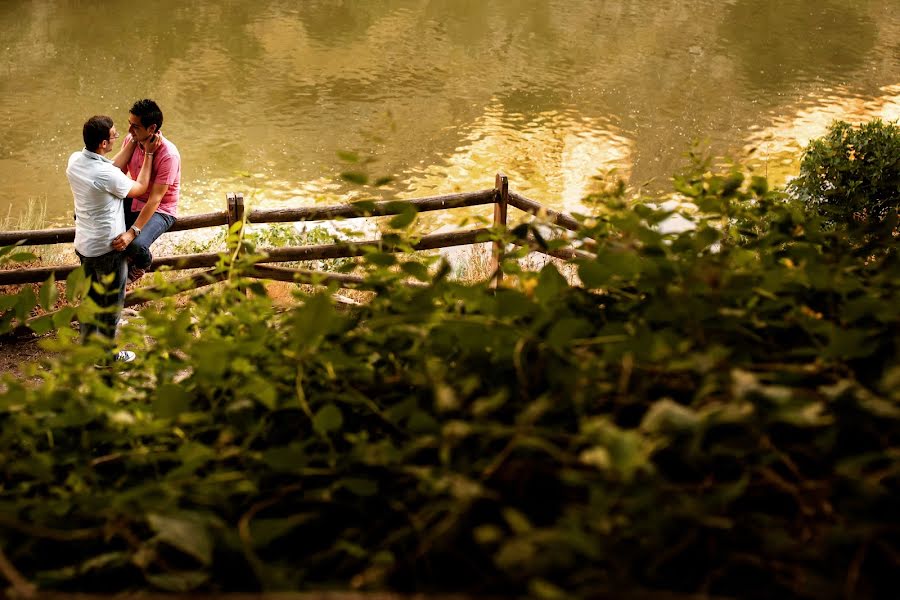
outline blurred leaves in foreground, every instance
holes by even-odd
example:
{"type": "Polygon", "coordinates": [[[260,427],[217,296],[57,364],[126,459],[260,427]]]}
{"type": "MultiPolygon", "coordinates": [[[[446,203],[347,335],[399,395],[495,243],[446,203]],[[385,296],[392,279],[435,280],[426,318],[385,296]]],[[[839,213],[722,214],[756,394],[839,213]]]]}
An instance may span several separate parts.
{"type": "MultiPolygon", "coordinates": [[[[142,334],[125,328],[123,341],[149,345],[129,368],[95,369],[97,349],[77,346],[67,327],[46,343],[61,357],[32,372],[36,385],[6,378],[1,399],[0,459],[3,471],[0,533],[7,561],[38,586],[72,591],[309,589],[323,586],[578,598],[643,589],[758,597],[876,597],[896,587],[900,534],[900,264],[890,222],[871,223],[865,244],[755,178],[700,170],[677,178],[676,189],[693,209],[680,211],[693,228],[666,234],[657,225],[676,212],[649,201],[584,218],[580,239],[596,241],[596,258],[576,260],[581,285],[574,285],[550,263],[539,273],[521,272],[512,258],[504,262],[507,286],[466,285],[416,270],[426,287],[396,285],[407,273],[392,261],[373,260],[364,266],[378,293],[366,306],[336,307],[329,292],[297,294],[297,307],[276,310],[262,288],[240,277],[246,263],[222,261],[233,277],[183,307],[164,299],[142,313],[147,324],[142,334]]],[[[16,301],[3,301],[4,318],[15,319],[16,301]]]]}

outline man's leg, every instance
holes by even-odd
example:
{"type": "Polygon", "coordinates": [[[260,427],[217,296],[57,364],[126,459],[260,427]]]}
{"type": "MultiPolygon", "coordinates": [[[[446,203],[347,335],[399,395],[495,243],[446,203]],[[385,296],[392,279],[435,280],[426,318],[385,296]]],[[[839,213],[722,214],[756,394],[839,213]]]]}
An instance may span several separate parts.
{"type": "MultiPolygon", "coordinates": [[[[156,211],[145,225],[139,235],[128,247],[125,252],[130,264],[130,269],[134,271],[139,270],[141,275],[145,269],[149,267],[152,261],[151,245],[174,224],[176,218],[156,211]]],[[[134,223],[139,213],[126,210],[126,227],[130,228],[134,223]]],[[[130,273],[130,279],[135,279],[130,273]]]]}
{"type": "Polygon", "coordinates": [[[102,311],[96,315],[95,323],[81,323],[81,339],[83,344],[91,334],[96,333],[108,340],[111,347],[114,339],[117,326],[124,302],[127,273],[127,266],[123,252],[114,251],[97,257],[85,257],[79,256],[87,277],[91,279],[91,286],[88,295],[102,311]],[[108,284],[104,282],[112,275],[108,284]]]}

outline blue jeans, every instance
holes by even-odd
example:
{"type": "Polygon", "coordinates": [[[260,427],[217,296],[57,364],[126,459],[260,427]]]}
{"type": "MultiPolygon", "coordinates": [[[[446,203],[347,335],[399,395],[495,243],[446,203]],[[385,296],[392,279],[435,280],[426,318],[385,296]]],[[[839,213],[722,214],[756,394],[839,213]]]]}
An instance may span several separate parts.
{"type": "Polygon", "coordinates": [[[124,252],[113,251],[96,257],[87,257],[77,254],[85,271],[86,277],[90,279],[91,285],[88,295],[102,310],[96,315],[94,322],[86,323],[81,323],[81,340],[83,344],[91,334],[96,333],[105,338],[110,344],[115,336],[116,329],[121,313],[125,296],[125,286],[127,278],[127,265],[124,252]],[[104,283],[111,274],[113,279],[108,283],[104,283]]]}
{"type": "MultiPolygon", "coordinates": [[[[139,234],[125,250],[125,255],[130,258],[134,268],[145,269],[149,267],[152,261],[152,254],[149,248],[162,234],[169,230],[176,220],[173,216],[159,212],[155,212],[144,226],[139,234]]],[[[126,230],[130,228],[135,222],[140,213],[131,211],[126,204],[125,217],[126,230]]]]}

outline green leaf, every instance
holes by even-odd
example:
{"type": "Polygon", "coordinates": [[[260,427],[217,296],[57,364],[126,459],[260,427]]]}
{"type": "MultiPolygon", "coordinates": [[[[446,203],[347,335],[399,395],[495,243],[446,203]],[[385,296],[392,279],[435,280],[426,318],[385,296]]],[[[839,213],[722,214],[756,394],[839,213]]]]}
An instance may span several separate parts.
{"type": "Polygon", "coordinates": [[[14,308],[17,319],[24,322],[28,317],[32,310],[37,304],[37,298],[36,296],[30,287],[24,287],[17,295],[18,300],[14,308]]]}
{"type": "Polygon", "coordinates": [[[361,200],[352,203],[352,206],[361,214],[366,215],[370,215],[373,213],[375,206],[375,202],[371,200],[361,200]]]}
{"type": "Polygon", "coordinates": [[[13,245],[7,246],[0,246],[0,260],[12,253],[19,245],[18,243],[13,245]]]}
{"type": "Polygon", "coordinates": [[[589,289],[597,289],[604,288],[609,284],[612,273],[610,269],[596,261],[585,261],[580,264],[578,268],[578,274],[584,286],[589,289]]]}
{"type": "Polygon", "coordinates": [[[402,229],[407,227],[416,219],[417,213],[416,209],[411,205],[407,205],[403,211],[392,218],[389,223],[390,227],[397,229],[402,229]]]}
{"type": "Polygon", "coordinates": [[[312,347],[319,343],[322,339],[331,329],[336,321],[334,308],[328,295],[322,294],[316,294],[306,300],[303,310],[294,312],[294,328],[303,333],[303,344],[312,347]]]}
{"type": "Polygon", "coordinates": [[[350,478],[348,479],[343,479],[338,482],[338,486],[342,487],[346,489],[357,496],[366,497],[373,496],[378,493],[378,482],[373,480],[357,478],[350,478]]]}
{"type": "Polygon", "coordinates": [[[554,298],[564,291],[568,289],[568,283],[551,262],[544,266],[539,275],[537,287],[535,291],[535,297],[542,302],[546,302],[554,298]]]}
{"type": "Polygon", "coordinates": [[[32,253],[28,252],[21,252],[17,253],[14,253],[8,256],[8,260],[12,262],[29,262],[39,260],[39,257],[32,253]]]}
{"type": "Polygon", "coordinates": [[[502,512],[504,519],[514,533],[519,535],[527,533],[533,530],[533,526],[524,514],[520,511],[511,507],[507,507],[502,510],[502,512]]]}
{"type": "Polygon", "coordinates": [[[42,285],[39,292],[40,306],[46,311],[50,311],[55,304],[58,295],[58,291],[55,284],[55,278],[52,273],[42,285]]]}
{"type": "Polygon", "coordinates": [[[216,457],[215,451],[210,447],[198,442],[187,442],[178,449],[178,455],[181,460],[183,465],[187,465],[192,469],[196,469],[212,460],[216,457]]]}
{"type": "Polygon", "coordinates": [[[359,157],[358,153],[350,151],[337,151],[337,155],[339,159],[345,162],[353,164],[359,162],[359,157]]]}
{"type": "Polygon", "coordinates": [[[340,178],[347,182],[359,185],[366,185],[368,181],[368,177],[365,173],[352,171],[344,172],[340,173],[340,178]]]}
{"type": "Polygon", "coordinates": [[[860,329],[836,329],[832,332],[830,343],[825,351],[827,356],[842,360],[862,358],[870,356],[877,346],[871,339],[868,331],[860,329]]]}
{"type": "Polygon", "coordinates": [[[71,580],[75,578],[94,571],[101,571],[106,568],[115,568],[127,565],[129,561],[129,553],[116,551],[102,554],[92,557],[77,565],[73,565],[50,571],[42,571],[38,573],[36,578],[39,583],[46,585],[57,585],[62,582],[71,580]]]}
{"type": "Polygon", "coordinates": [[[655,402],[646,413],[641,423],[641,429],[649,432],[656,433],[691,430],[699,425],[700,419],[696,413],[688,407],[680,404],[669,398],[664,398],[655,402]]]}
{"type": "Polygon", "coordinates": [[[278,404],[278,396],[275,388],[270,385],[265,381],[259,378],[249,381],[245,392],[249,395],[255,398],[264,406],[271,411],[276,409],[278,404]]]}
{"type": "Polygon", "coordinates": [[[537,598],[541,600],[565,600],[571,596],[561,588],[543,579],[536,578],[529,581],[529,589],[531,597],[537,598]]]}
{"type": "Polygon", "coordinates": [[[790,424],[799,427],[821,427],[833,423],[834,419],[833,415],[829,414],[825,404],[821,402],[808,402],[799,401],[776,407],[770,417],[772,421],[790,424]]]}
{"type": "Polygon", "coordinates": [[[486,524],[476,527],[473,531],[473,537],[477,543],[484,545],[497,543],[504,538],[504,531],[498,526],[491,524],[486,524]]]}
{"type": "Polygon", "coordinates": [[[28,322],[28,327],[38,335],[42,335],[54,329],[53,315],[44,315],[28,322]]]}
{"type": "Polygon", "coordinates": [[[190,411],[190,404],[192,395],[180,385],[168,384],[161,384],[157,389],[152,404],[153,412],[159,417],[167,419],[176,419],[180,414],[190,411]]]}
{"type": "Polygon", "coordinates": [[[720,232],[715,228],[707,226],[703,226],[694,233],[694,238],[697,242],[699,248],[706,248],[719,241],[721,237],[720,232]]]}
{"type": "Polygon", "coordinates": [[[410,417],[407,423],[409,430],[416,433],[424,434],[437,432],[440,428],[439,424],[435,418],[427,412],[420,410],[416,410],[410,417]]]}
{"type": "Polygon", "coordinates": [[[423,282],[427,282],[432,279],[426,266],[418,262],[412,261],[408,261],[401,264],[401,269],[406,273],[412,276],[416,279],[423,282]]]}
{"type": "Polygon", "coordinates": [[[168,573],[156,574],[146,574],[145,578],[149,583],[158,588],[171,592],[187,592],[196,589],[205,583],[209,578],[209,573],[198,571],[177,571],[168,573]]]}
{"type": "Polygon", "coordinates": [[[584,319],[568,318],[564,318],[554,323],[547,335],[546,340],[548,345],[553,348],[560,350],[570,346],[576,339],[585,337],[589,335],[593,328],[590,322],[584,319]]]}
{"type": "Polygon", "coordinates": [[[397,260],[396,256],[394,254],[385,252],[376,252],[370,252],[365,255],[365,259],[367,262],[380,267],[387,267],[396,264],[397,260]]]}
{"type": "Polygon", "coordinates": [[[194,519],[156,514],[148,514],[147,518],[149,526],[156,532],[158,540],[162,541],[195,558],[204,565],[209,565],[212,561],[212,540],[208,530],[205,526],[194,519]]]}
{"type": "Polygon", "coordinates": [[[71,303],[81,299],[88,291],[89,284],[82,267],[78,267],[67,276],[66,283],[66,298],[71,303]]]}
{"type": "Polygon", "coordinates": [[[527,564],[532,561],[537,553],[537,548],[533,543],[521,538],[515,538],[504,543],[494,557],[496,563],[501,569],[513,570],[527,568],[527,564]]]}
{"type": "Polygon", "coordinates": [[[263,452],[261,459],[267,466],[275,471],[282,472],[294,472],[306,465],[308,461],[308,459],[301,445],[295,443],[282,447],[273,447],[268,449],[263,452]]]}
{"type": "Polygon", "coordinates": [[[369,553],[364,547],[356,543],[345,540],[339,540],[335,542],[334,547],[345,552],[355,558],[367,558],[369,553]]]}
{"type": "Polygon", "coordinates": [[[313,425],[316,430],[322,433],[328,433],[337,431],[343,426],[343,416],[339,407],[334,404],[327,404],[316,413],[313,420],[313,425]]]}
{"type": "Polygon", "coordinates": [[[319,513],[302,513],[283,518],[259,519],[254,519],[251,523],[250,528],[253,545],[258,548],[267,546],[274,541],[286,535],[299,526],[309,522],[313,522],[320,518],[319,513]]]}
{"type": "Polygon", "coordinates": [[[14,294],[4,295],[0,296],[0,313],[1,313],[14,307],[18,302],[18,296],[14,294]]]}
{"type": "Polygon", "coordinates": [[[68,326],[71,322],[76,312],[76,307],[66,306],[52,314],[53,326],[58,329],[68,326]]]}
{"type": "Polygon", "coordinates": [[[768,191],[768,180],[764,177],[756,176],[751,177],[750,190],[758,196],[764,196],[768,191]]]}

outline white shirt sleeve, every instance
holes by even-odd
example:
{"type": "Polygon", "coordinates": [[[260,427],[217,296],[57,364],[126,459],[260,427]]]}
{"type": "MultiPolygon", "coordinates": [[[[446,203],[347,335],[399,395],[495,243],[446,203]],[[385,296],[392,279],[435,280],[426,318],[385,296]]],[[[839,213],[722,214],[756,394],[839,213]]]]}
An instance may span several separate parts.
{"type": "Polygon", "coordinates": [[[93,186],[99,190],[105,191],[119,198],[126,198],[135,182],[110,163],[107,168],[102,169],[93,182],[93,186]]]}

